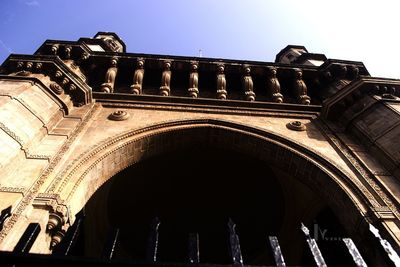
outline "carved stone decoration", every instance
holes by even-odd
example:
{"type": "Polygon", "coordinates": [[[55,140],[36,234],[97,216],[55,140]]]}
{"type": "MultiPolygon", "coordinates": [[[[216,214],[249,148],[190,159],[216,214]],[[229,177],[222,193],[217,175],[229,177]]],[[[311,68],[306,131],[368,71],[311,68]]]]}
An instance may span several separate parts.
{"type": "Polygon", "coordinates": [[[298,121],[293,121],[291,122],[286,125],[288,129],[289,129],[297,131],[302,131],[306,130],[306,127],[302,122],[298,121]]]}
{"type": "Polygon", "coordinates": [[[188,92],[189,96],[193,98],[197,98],[199,93],[198,84],[198,62],[192,62],[191,65],[191,70],[189,78],[189,85],[188,92]]]}
{"type": "Polygon", "coordinates": [[[86,52],[83,52],[80,58],[81,61],[84,61],[88,59],[90,55],[86,52]]]}
{"type": "Polygon", "coordinates": [[[65,77],[61,82],[62,86],[66,86],[70,81],[69,79],[65,77]]]}
{"type": "Polygon", "coordinates": [[[59,85],[56,83],[52,83],[51,82],[50,87],[54,93],[58,94],[56,95],[61,95],[63,92],[63,88],[59,85]]]}
{"type": "Polygon", "coordinates": [[[33,63],[31,62],[27,62],[26,64],[26,68],[27,70],[31,70],[33,66],[33,63]]]}
{"type": "Polygon", "coordinates": [[[306,105],[309,105],[311,101],[310,97],[308,96],[307,95],[307,87],[305,83],[302,79],[302,72],[300,69],[296,69],[295,72],[295,78],[294,87],[295,95],[297,96],[299,103],[306,105]]]}
{"type": "Polygon", "coordinates": [[[52,231],[59,228],[64,224],[64,220],[63,220],[62,216],[54,212],[51,212],[49,215],[49,219],[47,225],[47,231],[52,231]]]}
{"type": "Polygon", "coordinates": [[[56,79],[57,78],[61,78],[62,76],[62,72],[57,70],[55,74],[56,79]]]}
{"type": "Polygon", "coordinates": [[[396,94],[396,88],[392,86],[380,85],[376,85],[369,91],[372,93],[376,95],[380,95],[382,98],[383,99],[397,99],[396,94]]]}
{"type": "Polygon", "coordinates": [[[58,44],[54,44],[53,46],[52,44],[51,51],[51,52],[53,55],[57,55],[59,47],[59,45],[58,44]]]}
{"type": "Polygon", "coordinates": [[[65,236],[65,232],[63,230],[59,230],[57,231],[52,235],[50,245],[50,249],[52,249],[56,247],[61,241],[64,237],[65,236]]]}
{"type": "Polygon", "coordinates": [[[283,99],[283,95],[280,92],[280,85],[279,81],[277,77],[277,69],[274,67],[268,67],[268,71],[267,76],[268,76],[267,83],[267,89],[270,96],[274,102],[278,103],[282,103],[284,98],[283,99]]]}
{"type": "Polygon", "coordinates": [[[227,97],[226,84],[226,80],[224,72],[224,65],[220,64],[222,65],[218,65],[217,71],[217,95],[216,95],[218,99],[223,99],[224,101],[227,97]]]}
{"type": "Polygon", "coordinates": [[[28,76],[32,73],[29,71],[22,70],[24,71],[20,71],[16,73],[16,75],[21,76],[28,76]]]}
{"type": "Polygon", "coordinates": [[[76,90],[76,86],[74,84],[70,84],[69,89],[71,91],[75,91],[76,90]]]}
{"type": "Polygon", "coordinates": [[[346,76],[348,69],[347,71],[347,67],[346,65],[342,65],[342,64],[338,66],[337,71],[337,75],[336,79],[344,79],[346,76]]]}
{"type": "Polygon", "coordinates": [[[250,67],[245,67],[244,69],[243,84],[245,95],[247,101],[255,101],[255,94],[253,90],[253,81],[251,75],[250,76],[251,71],[250,67]]]}
{"type": "Polygon", "coordinates": [[[66,46],[65,49],[65,58],[68,59],[72,56],[71,55],[72,47],[70,46],[66,46]]]}
{"type": "Polygon", "coordinates": [[[134,83],[130,86],[131,92],[132,93],[138,95],[138,94],[142,94],[142,88],[144,73],[144,60],[142,59],[138,59],[137,62],[137,67],[134,73],[133,82],[134,83]]]}
{"type": "Polygon", "coordinates": [[[43,64],[39,62],[35,64],[35,67],[37,70],[41,70],[43,65],[43,64]]]}
{"type": "Polygon", "coordinates": [[[105,77],[105,81],[101,86],[101,91],[107,93],[112,93],[114,90],[114,85],[117,73],[117,65],[118,59],[115,57],[114,56],[111,60],[111,65],[107,71],[105,77]]]}
{"type": "Polygon", "coordinates": [[[348,70],[350,78],[353,79],[355,79],[359,77],[359,68],[353,65],[351,66],[350,66],[348,70]]]}
{"type": "Polygon", "coordinates": [[[118,110],[114,112],[109,115],[108,117],[110,120],[119,121],[127,120],[130,116],[126,111],[120,110],[118,110]]]}
{"type": "Polygon", "coordinates": [[[24,65],[24,62],[18,61],[20,62],[18,62],[16,67],[18,68],[16,69],[22,69],[24,65]]]}
{"type": "Polygon", "coordinates": [[[163,71],[161,81],[161,86],[159,91],[161,96],[169,96],[170,94],[170,89],[171,73],[170,69],[171,65],[171,62],[169,61],[164,61],[163,66],[163,71]]]}

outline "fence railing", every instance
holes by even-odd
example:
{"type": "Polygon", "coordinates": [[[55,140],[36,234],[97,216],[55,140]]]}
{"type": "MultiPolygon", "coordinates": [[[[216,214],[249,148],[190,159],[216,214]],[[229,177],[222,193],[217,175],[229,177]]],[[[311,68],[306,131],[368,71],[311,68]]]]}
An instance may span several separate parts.
{"type": "MultiPolygon", "coordinates": [[[[61,243],[54,248],[52,255],[42,255],[29,253],[29,252],[42,229],[38,223],[33,223],[29,224],[12,252],[0,252],[0,266],[71,266],[75,265],[96,266],[108,265],[113,266],[206,266],[215,267],[228,265],[210,264],[200,263],[199,234],[190,232],[188,238],[187,263],[170,263],[160,262],[157,257],[158,251],[160,219],[156,218],[152,221],[147,244],[146,258],[144,262],[133,261],[125,262],[115,259],[116,249],[120,236],[120,229],[111,229],[105,242],[101,256],[97,259],[82,257],[71,256],[71,252],[76,245],[81,230],[82,230],[84,217],[80,216],[76,220],[73,226],[70,227],[61,243]]],[[[235,230],[236,225],[230,218],[227,226],[228,232],[228,242],[231,264],[227,266],[249,266],[244,263],[241,250],[239,237],[235,230]]],[[[300,228],[303,233],[310,252],[316,266],[328,266],[330,262],[326,262],[323,255],[318,247],[317,240],[311,237],[309,230],[303,223],[300,228]]],[[[400,258],[390,244],[380,236],[378,231],[374,226],[370,225],[370,230],[377,240],[390,261],[395,266],[400,266],[400,258]]],[[[355,266],[368,266],[351,238],[340,238],[343,245],[353,260],[355,266]]],[[[275,262],[275,266],[286,266],[285,258],[283,254],[277,236],[269,236],[267,239],[275,262]]],[[[0,220],[0,230],[6,218],[10,217],[10,210],[6,210],[1,213],[0,220]]]]}

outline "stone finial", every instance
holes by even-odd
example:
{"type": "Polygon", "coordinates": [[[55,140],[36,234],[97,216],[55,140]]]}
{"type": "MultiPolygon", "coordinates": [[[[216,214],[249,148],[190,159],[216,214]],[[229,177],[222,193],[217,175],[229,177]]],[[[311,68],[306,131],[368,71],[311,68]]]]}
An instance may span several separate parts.
{"type": "Polygon", "coordinates": [[[307,87],[305,83],[302,78],[302,72],[300,69],[296,69],[295,72],[295,77],[294,88],[295,94],[298,99],[299,103],[306,105],[309,105],[311,101],[310,97],[308,96],[307,95],[307,87]]]}
{"type": "Polygon", "coordinates": [[[107,93],[112,93],[114,90],[114,86],[117,73],[117,66],[118,58],[114,57],[111,60],[110,65],[111,65],[107,71],[105,77],[105,81],[101,86],[101,91],[107,93]]]}
{"type": "Polygon", "coordinates": [[[144,59],[138,59],[136,65],[136,69],[134,73],[133,82],[133,83],[130,87],[131,93],[135,94],[137,95],[142,93],[142,87],[144,75],[144,59]]]}
{"type": "Polygon", "coordinates": [[[198,62],[192,62],[191,65],[191,70],[189,78],[189,85],[188,94],[193,98],[197,98],[199,93],[198,86],[198,62]]]}
{"type": "Polygon", "coordinates": [[[243,83],[243,85],[245,93],[246,100],[250,101],[254,101],[255,99],[255,94],[253,90],[253,81],[251,75],[251,71],[250,67],[246,67],[248,66],[244,67],[243,83]]]}
{"type": "Polygon", "coordinates": [[[170,70],[171,66],[171,62],[166,60],[163,64],[163,71],[161,81],[161,86],[159,90],[161,96],[169,96],[170,94],[170,90],[171,72],[170,70]]]}
{"type": "Polygon", "coordinates": [[[281,89],[279,81],[277,77],[277,69],[274,67],[268,67],[267,72],[268,79],[267,80],[267,87],[268,93],[274,102],[278,103],[282,103],[284,98],[283,99],[283,95],[280,93],[281,89]]]}
{"type": "Polygon", "coordinates": [[[220,64],[217,68],[217,98],[220,99],[225,100],[227,97],[226,85],[226,81],[224,71],[224,65],[220,64]]]}

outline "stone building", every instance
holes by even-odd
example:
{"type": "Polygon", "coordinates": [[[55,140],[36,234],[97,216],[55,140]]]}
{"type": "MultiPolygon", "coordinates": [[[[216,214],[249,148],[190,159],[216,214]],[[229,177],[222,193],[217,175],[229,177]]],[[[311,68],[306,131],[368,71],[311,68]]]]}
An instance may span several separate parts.
{"type": "Polygon", "coordinates": [[[305,237],[299,228],[302,222],[310,229],[310,237],[317,242],[327,263],[346,264],[344,237],[350,237],[368,264],[380,264],[388,262],[378,241],[368,229],[371,223],[397,252],[400,244],[400,182],[400,80],[371,77],[362,62],[328,59],[322,54],[309,53],[304,46],[288,46],[278,54],[274,63],[249,61],[126,53],[125,43],[115,33],[101,32],[92,38],[82,38],[77,41],[48,40],[32,55],[10,55],[2,65],[0,72],[0,228],[0,257],[14,257],[10,251],[28,252],[32,255],[57,253],[64,244],[75,245],[68,254],[93,258],[104,255],[104,246],[111,235],[113,257],[120,260],[144,260],[168,262],[187,262],[187,244],[189,239],[189,261],[217,263],[231,263],[227,239],[241,252],[245,264],[274,265],[267,236],[276,236],[287,264],[308,264],[312,261],[305,237]]]}

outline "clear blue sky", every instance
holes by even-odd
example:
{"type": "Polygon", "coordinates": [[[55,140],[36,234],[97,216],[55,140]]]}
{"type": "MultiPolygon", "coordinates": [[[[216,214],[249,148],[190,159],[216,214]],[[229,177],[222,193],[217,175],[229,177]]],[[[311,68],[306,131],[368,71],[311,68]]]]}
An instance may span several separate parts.
{"type": "Polygon", "coordinates": [[[193,56],[198,56],[201,48],[203,57],[211,57],[265,61],[274,61],[276,54],[288,44],[305,45],[310,52],[323,53],[329,58],[363,61],[367,68],[373,76],[393,78],[400,78],[400,44],[400,22],[398,14],[400,10],[400,1],[396,0],[365,1],[359,0],[338,0],[334,1],[314,0],[225,0],[108,0],[0,0],[0,62],[3,62],[10,53],[31,54],[47,39],[76,40],[82,37],[92,37],[99,31],[114,31],[126,42],[128,52],[193,56]]]}

